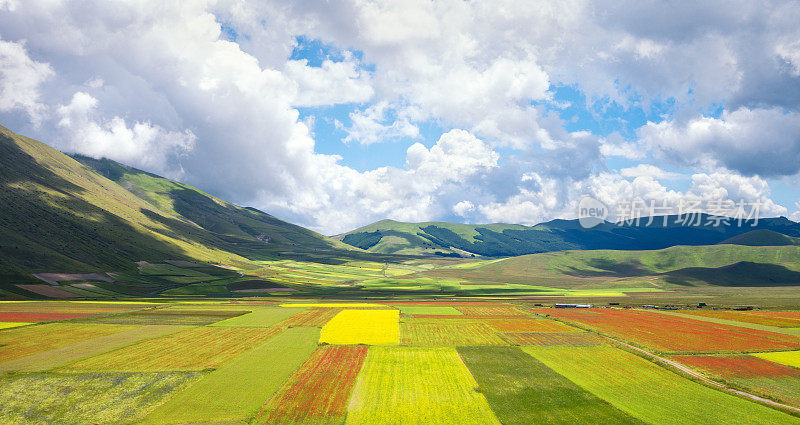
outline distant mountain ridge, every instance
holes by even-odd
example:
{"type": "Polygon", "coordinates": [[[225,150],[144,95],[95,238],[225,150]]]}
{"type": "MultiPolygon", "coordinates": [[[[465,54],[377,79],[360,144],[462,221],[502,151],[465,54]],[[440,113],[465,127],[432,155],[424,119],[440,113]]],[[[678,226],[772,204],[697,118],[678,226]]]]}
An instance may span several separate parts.
{"type": "Polygon", "coordinates": [[[436,222],[416,223],[405,223],[388,220],[383,220],[334,237],[343,242],[371,252],[382,253],[475,256],[497,257],[522,255],[554,251],[607,249],[624,250],[656,250],[678,245],[713,245],[754,230],[762,230],[790,237],[800,237],[800,224],[783,217],[743,220],[741,228],[736,220],[730,220],[727,225],[713,226],[717,219],[712,216],[699,215],[700,226],[685,226],[679,216],[654,217],[648,226],[649,218],[644,218],[638,223],[619,225],[615,223],[606,222],[590,229],[583,229],[577,220],[558,219],[532,226],[505,224],[474,225],[436,222]]]}

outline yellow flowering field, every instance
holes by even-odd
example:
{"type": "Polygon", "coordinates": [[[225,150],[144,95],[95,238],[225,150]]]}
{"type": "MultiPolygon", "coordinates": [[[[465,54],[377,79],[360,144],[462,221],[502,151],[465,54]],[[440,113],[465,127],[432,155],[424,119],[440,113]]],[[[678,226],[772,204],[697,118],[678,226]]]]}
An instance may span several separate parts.
{"type": "Polygon", "coordinates": [[[390,310],[342,310],[322,328],[319,343],[346,345],[355,344],[380,345],[397,345],[399,341],[399,310],[390,310]]]}

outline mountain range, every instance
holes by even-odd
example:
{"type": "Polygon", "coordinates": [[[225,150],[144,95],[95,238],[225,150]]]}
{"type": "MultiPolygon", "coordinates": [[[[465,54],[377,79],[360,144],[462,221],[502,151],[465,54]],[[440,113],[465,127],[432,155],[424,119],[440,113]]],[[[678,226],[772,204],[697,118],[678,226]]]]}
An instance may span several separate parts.
{"type": "Polygon", "coordinates": [[[651,221],[647,216],[638,223],[627,224],[606,222],[589,229],[583,228],[577,220],[565,220],[559,219],[533,226],[502,224],[474,225],[437,222],[411,223],[383,220],[334,237],[346,244],[375,253],[416,254],[426,254],[446,256],[478,256],[499,257],[567,250],[591,250],[602,249],[625,250],[656,250],[678,245],[711,245],[719,243],[754,245],[774,244],[779,245],[793,244],[793,237],[800,237],[800,224],[783,217],[745,220],[740,223],[735,220],[721,221],[719,227],[715,225],[719,220],[711,216],[698,214],[689,221],[697,221],[701,225],[685,226],[681,217],[676,215],[656,217],[651,221]]]}
{"type": "MultiPolygon", "coordinates": [[[[245,280],[199,288],[206,294],[228,295],[233,289],[247,291],[264,287],[263,282],[252,283],[243,277],[251,270],[262,277],[276,274],[267,262],[287,260],[307,264],[349,264],[331,276],[335,282],[351,270],[373,270],[370,279],[387,277],[388,263],[397,264],[399,273],[421,258],[466,257],[509,257],[558,251],[611,250],[656,250],[676,246],[727,244],[754,246],[800,245],[800,224],[782,217],[714,227],[707,216],[701,217],[702,227],[685,227],[673,216],[656,218],[654,225],[619,225],[607,222],[589,230],[581,227],[577,220],[555,220],[533,226],[506,224],[475,225],[437,222],[411,223],[383,220],[335,237],[325,236],[253,208],[238,206],[193,187],[109,160],[63,153],[47,145],[0,127],[0,280],[0,297],[32,297],[27,285],[42,285],[42,273],[92,274],[99,288],[131,295],[158,294],[190,283],[192,272],[180,272],[168,279],[159,277],[174,264],[202,264],[209,276],[241,277],[245,280]],[[361,267],[359,260],[384,265],[383,270],[361,267]],[[147,266],[152,269],[146,280],[137,277],[147,266]],[[116,286],[105,284],[111,275],[117,279],[116,286]]],[[[281,285],[303,276],[298,269],[285,268],[281,285]]],[[[731,272],[752,266],[736,266],[731,272]]],[[[346,277],[342,284],[353,285],[346,277]]]]}

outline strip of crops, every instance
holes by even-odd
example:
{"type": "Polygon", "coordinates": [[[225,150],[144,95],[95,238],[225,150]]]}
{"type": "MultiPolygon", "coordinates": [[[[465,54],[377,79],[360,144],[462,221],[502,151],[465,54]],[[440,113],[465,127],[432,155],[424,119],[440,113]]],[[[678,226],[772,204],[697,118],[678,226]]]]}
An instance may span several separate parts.
{"type": "Polygon", "coordinates": [[[502,334],[502,338],[509,344],[514,345],[553,346],[597,346],[605,343],[602,337],[586,332],[571,332],[569,333],[506,333],[502,334]]]}
{"type": "Polygon", "coordinates": [[[464,305],[455,307],[465,315],[490,316],[519,316],[526,317],[527,315],[523,312],[512,306],[499,304],[493,305],[479,305],[481,306],[464,305]]]}
{"type": "Polygon", "coordinates": [[[319,342],[323,343],[343,345],[354,344],[383,345],[397,345],[399,340],[399,310],[344,310],[340,312],[322,328],[319,342]]]}
{"type": "Polygon", "coordinates": [[[800,339],[793,336],[742,328],[699,320],[669,316],[663,314],[638,311],[605,309],[599,310],[572,310],[548,309],[536,311],[541,314],[546,314],[569,321],[576,322],[601,332],[663,351],[684,352],[704,352],[784,350],[800,347],[800,339]]]}
{"type": "Polygon", "coordinates": [[[276,425],[283,424],[333,425],[342,423],[346,415],[348,402],[357,377],[368,351],[367,346],[325,346],[317,350],[307,362],[291,377],[267,404],[257,418],[256,423],[272,424],[276,425]]]}
{"type": "Polygon", "coordinates": [[[486,398],[500,421],[506,425],[524,425],[535,424],[539,425],[577,423],[606,424],[643,424],[643,423],[588,392],[516,347],[459,347],[458,352],[479,385],[479,390],[486,398]]]}
{"type": "Polygon", "coordinates": [[[435,425],[439,424],[484,425],[499,424],[485,397],[474,390],[477,384],[454,348],[380,347],[371,347],[353,392],[346,421],[346,425],[375,424],[418,424],[435,425]]]}
{"type": "Polygon", "coordinates": [[[300,327],[304,326],[309,327],[321,327],[328,323],[331,319],[337,315],[343,309],[329,308],[311,308],[294,315],[284,320],[280,325],[284,327],[300,327]]]}
{"type": "Polygon", "coordinates": [[[451,306],[400,306],[401,312],[406,315],[444,315],[449,316],[453,315],[458,316],[463,314],[451,306]]]}
{"type": "Polygon", "coordinates": [[[753,354],[756,356],[766,360],[779,363],[793,367],[800,368],[800,351],[786,351],[784,352],[760,353],[753,354]]]}
{"type": "Polygon", "coordinates": [[[310,328],[294,328],[282,332],[263,344],[225,363],[164,403],[143,421],[147,424],[203,423],[213,422],[242,423],[256,415],[261,407],[270,399],[281,386],[309,357],[317,347],[318,329],[310,328]]]}
{"type": "Polygon", "coordinates": [[[87,323],[124,324],[147,325],[206,325],[233,317],[239,316],[247,313],[247,311],[192,310],[176,309],[147,309],[123,314],[109,315],[96,317],[86,320],[87,323]]]}
{"type": "Polygon", "coordinates": [[[781,317],[775,314],[780,312],[745,312],[729,311],[707,310],[694,310],[690,311],[681,311],[682,314],[686,314],[699,316],[716,318],[741,322],[757,324],[769,326],[782,327],[800,327],[800,315],[796,318],[786,317],[781,317]]]}
{"type": "Polygon", "coordinates": [[[64,313],[42,312],[0,312],[0,322],[36,322],[51,321],[89,317],[98,314],[96,313],[64,313]]]}
{"type": "Polygon", "coordinates": [[[75,361],[96,355],[138,342],[145,339],[154,338],[185,329],[185,327],[168,325],[154,325],[150,326],[140,326],[132,328],[124,327],[122,331],[107,335],[101,336],[40,352],[0,363],[0,371],[22,371],[27,372],[44,371],[65,365],[75,361]]]}
{"type": "Polygon", "coordinates": [[[527,333],[534,332],[581,332],[581,330],[557,321],[544,319],[519,319],[497,320],[486,320],[486,323],[496,331],[505,332],[523,332],[527,333]]]}
{"type": "Polygon", "coordinates": [[[41,325],[21,327],[3,330],[0,334],[0,363],[60,347],[67,346],[74,343],[131,329],[130,327],[106,325],[93,325],[70,323],[51,323],[41,325]]]}
{"type": "Polygon", "coordinates": [[[456,323],[405,323],[401,324],[401,345],[426,347],[449,346],[502,345],[508,344],[490,328],[483,323],[466,323],[462,322],[456,323]]]}
{"type": "Polygon", "coordinates": [[[213,326],[232,327],[268,327],[276,324],[302,311],[302,309],[294,308],[267,307],[255,309],[251,312],[215,323],[213,326]]]}
{"type": "Polygon", "coordinates": [[[612,347],[523,347],[522,349],[555,371],[620,409],[646,422],[667,425],[746,423],[765,425],[800,424],[800,419],[781,412],[691,381],[631,353],[612,347]]]}
{"type": "Polygon", "coordinates": [[[491,321],[498,321],[521,320],[521,316],[515,315],[504,316],[496,315],[438,315],[418,314],[412,316],[414,320],[429,319],[444,319],[450,321],[483,321],[487,323],[491,321]]]}
{"type": "Polygon", "coordinates": [[[0,329],[6,329],[11,328],[28,325],[32,323],[20,322],[0,322],[0,329]]]}
{"type": "Polygon", "coordinates": [[[65,368],[69,370],[130,371],[200,370],[216,367],[237,355],[258,345],[280,331],[276,328],[261,329],[255,328],[228,328],[201,327],[190,329],[158,338],[145,341],[74,363],[65,368]]]}

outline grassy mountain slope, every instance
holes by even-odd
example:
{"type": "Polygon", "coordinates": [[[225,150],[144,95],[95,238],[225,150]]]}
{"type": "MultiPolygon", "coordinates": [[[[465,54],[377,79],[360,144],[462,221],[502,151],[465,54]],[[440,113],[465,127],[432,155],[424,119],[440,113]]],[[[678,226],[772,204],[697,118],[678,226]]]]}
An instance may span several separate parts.
{"type": "Polygon", "coordinates": [[[281,251],[289,251],[297,256],[324,251],[321,255],[337,255],[358,250],[304,228],[284,222],[254,209],[242,208],[203,193],[194,188],[106,160],[98,161],[80,158],[92,168],[42,143],[0,127],[0,200],[3,206],[0,216],[0,294],[32,296],[16,284],[44,283],[33,277],[33,273],[94,273],[119,272],[149,288],[147,294],[158,289],[158,274],[140,280],[141,267],[136,262],[162,263],[166,260],[183,260],[225,264],[246,269],[260,267],[251,261],[277,257],[281,251]]]}
{"type": "Polygon", "coordinates": [[[291,246],[295,246],[310,250],[336,248],[353,250],[350,246],[307,229],[278,219],[257,209],[240,207],[205,193],[191,186],[177,182],[106,159],[95,159],[74,154],[73,158],[127,189],[137,196],[158,208],[195,224],[223,239],[238,244],[230,249],[243,254],[257,256],[259,252],[270,246],[285,248],[291,246]]]}
{"type": "Polygon", "coordinates": [[[719,243],[722,244],[731,244],[753,246],[775,246],[800,245],[800,238],[792,237],[776,232],[770,230],[762,229],[760,230],[756,230],[732,237],[719,243]]]}
{"type": "Polygon", "coordinates": [[[29,282],[31,272],[78,272],[135,271],[137,260],[156,261],[166,259],[185,259],[246,264],[245,258],[219,248],[216,240],[200,227],[160,210],[64,154],[42,143],[13,133],[0,126],[0,198],[3,208],[0,218],[0,283],[29,282]]]}
{"type": "MultiPolygon", "coordinates": [[[[336,237],[335,238],[345,243],[371,252],[384,253],[409,254],[413,255],[438,253],[443,254],[459,253],[468,255],[474,252],[460,249],[480,241],[481,233],[476,226],[458,223],[433,222],[421,223],[406,223],[389,220],[382,220],[336,237]],[[454,243],[444,242],[446,240],[454,243]]],[[[501,233],[505,230],[523,230],[526,226],[502,224],[490,224],[479,227],[481,230],[486,229],[493,232],[501,233]]]]}
{"type": "Polygon", "coordinates": [[[746,222],[741,226],[734,222],[718,227],[709,224],[712,220],[707,216],[700,217],[701,226],[684,226],[676,216],[668,216],[665,223],[663,218],[657,217],[647,226],[647,218],[637,225],[621,225],[606,223],[591,229],[583,229],[576,220],[556,220],[531,227],[505,224],[473,225],[431,222],[425,223],[406,223],[384,220],[335,237],[348,244],[373,252],[426,254],[437,253],[453,253],[494,257],[499,256],[514,256],[564,250],[587,250],[604,249],[627,250],[656,250],[678,245],[712,245],[753,230],[767,230],[777,234],[800,237],[800,225],[782,217],[746,222]]]}
{"type": "Polygon", "coordinates": [[[533,284],[570,288],[603,284],[623,284],[632,280],[638,284],[655,280],[680,285],[763,286],[800,285],[800,246],[755,247],[725,244],[708,246],[677,246],[659,250],[647,251],[596,250],[584,251],[563,251],[528,255],[480,263],[476,267],[443,269],[419,274],[455,279],[461,278],[476,281],[533,284]]]}

